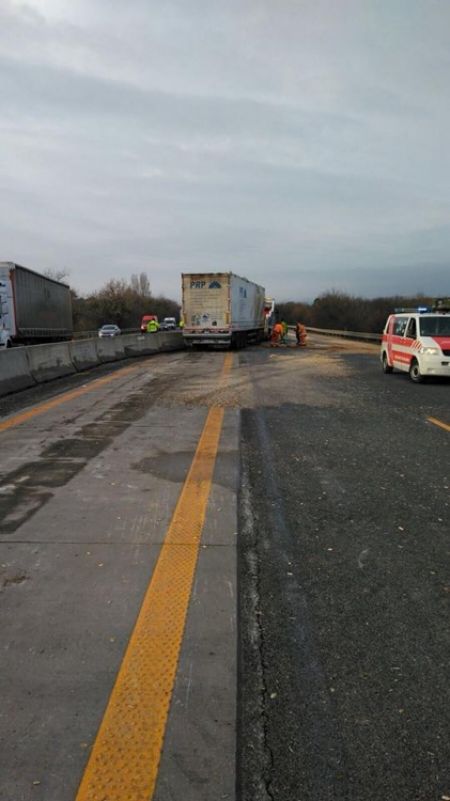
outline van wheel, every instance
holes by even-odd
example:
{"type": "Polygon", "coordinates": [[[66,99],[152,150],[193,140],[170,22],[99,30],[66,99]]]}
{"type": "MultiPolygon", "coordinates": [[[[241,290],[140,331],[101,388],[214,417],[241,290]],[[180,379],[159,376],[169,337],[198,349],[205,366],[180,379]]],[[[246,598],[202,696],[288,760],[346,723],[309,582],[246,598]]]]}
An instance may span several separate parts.
{"type": "Polygon", "coordinates": [[[386,352],[384,352],[382,358],[382,367],[383,371],[385,374],[389,374],[393,372],[393,367],[389,365],[387,356],[386,352]]]}
{"type": "Polygon", "coordinates": [[[409,375],[412,381],[416,383],[422,383],[424,380],[424,378],[420,371],[419,362],[414,358],[410,364],[409,375]]]}

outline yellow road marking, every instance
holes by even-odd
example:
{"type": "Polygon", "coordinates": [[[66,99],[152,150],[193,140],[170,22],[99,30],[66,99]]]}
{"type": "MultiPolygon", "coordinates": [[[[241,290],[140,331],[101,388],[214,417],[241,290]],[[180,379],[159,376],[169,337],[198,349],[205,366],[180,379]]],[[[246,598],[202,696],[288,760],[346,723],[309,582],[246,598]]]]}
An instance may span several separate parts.
{"type": "Polygon", "coordinates": [[[221,375],[221,383],[225,382],[230,371],[233,363],[233,357],[232,353],[227,353],[225,356],[224,362],[221,375]]]}
{"type": "Polygon", "coordinates": [[[442,421],[433,417],[427,417],[428,421],[441,428],[445,430],[450,432],[450,425],[445,423],[442,421]]]}
{"type": "Polygon", "coordinates": [[[123,368],[113,374],[93,381],[86,386],[78,389],[67,392],[39,405],[34,407],[27,411],[11,417],[0,423],[0,432],[19,425],[64,403],[77,398],[91,391],[107,384],[131,372],[138,370],[140,366],[132,366],[123,368]]]}
{"type": "MultiPolygon", "coordinates": [[[[195,571],[224,415],[224,408],[213,407],[209,411],[189,472],[184,484],[169,527],[102,721],[75,801],[151,801],[156,783],[161,753],[195,571]]],[[[232,366],[232,354],[226,354],[221,377],[223,383],[232,366]]]]}

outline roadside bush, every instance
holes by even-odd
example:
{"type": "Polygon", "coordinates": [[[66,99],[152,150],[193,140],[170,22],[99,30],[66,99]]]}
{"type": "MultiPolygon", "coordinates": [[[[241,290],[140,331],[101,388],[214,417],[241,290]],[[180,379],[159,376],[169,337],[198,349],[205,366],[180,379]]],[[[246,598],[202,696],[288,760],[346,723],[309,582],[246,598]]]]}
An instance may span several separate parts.
{"type": "Polygon", "coordinates": [[[121,329],[134,328],[139,328],[141,319],[144,314],[156,314],[160,320],[166,316],[173,316],[179,319],[179,306],[177,302],[163,296],[154,297],[151,293],[149,280],[144,272],[139,276],[133,275],[129,282],[122,280],[110,280],[99,291],[83,297],[72,291],[72,298],[74,327],[76,331],[94,330],[107,323],[117,324],[121,329]]]}
{"type": "Polygon", "coordinates": [[[277,318],[282,319],[292,325],[299,321],[303,322],[307,326],[346,331],[358,331],[368,333],[380,333],[383,328],[389,314],[399,307],[414,307],[432,304],[432,298],[420,294],[413,297],[394,296],[369,299],[350,295],[334,290],[322,294],[315,299],[312,304],[293,301],[277,304],[276,310],[277,318]]]}

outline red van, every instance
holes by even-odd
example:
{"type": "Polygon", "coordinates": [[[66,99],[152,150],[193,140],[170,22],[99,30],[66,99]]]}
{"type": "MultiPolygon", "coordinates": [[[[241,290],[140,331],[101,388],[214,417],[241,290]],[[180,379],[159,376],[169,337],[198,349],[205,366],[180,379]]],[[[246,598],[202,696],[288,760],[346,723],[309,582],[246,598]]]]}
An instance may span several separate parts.
{"type": "Polygon", "coordinates": [[[149,322],[153,320],[157,322],[158,324],[158,317],[155,315],[145,315],[142,317],[140,329],[143,334],[147,331],[147,326],[149,322]]]}

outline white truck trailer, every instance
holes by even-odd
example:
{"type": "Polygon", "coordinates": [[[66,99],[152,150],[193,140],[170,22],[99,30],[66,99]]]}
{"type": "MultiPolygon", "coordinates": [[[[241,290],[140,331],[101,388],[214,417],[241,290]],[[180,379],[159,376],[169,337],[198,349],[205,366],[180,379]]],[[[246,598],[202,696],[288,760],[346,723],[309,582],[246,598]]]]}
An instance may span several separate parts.
{"type": "Polygon", "coordinates": [[[24,267],[11,262],[0,262],[0,349],[14,345],[26,345],[45,342],[71,340],[73,333],[71,298],[70,289],[67,285],[24,267]]]}
{"type": "Polygon", "coordinates": [[[265,288],[228,271],[227,273],[191,273],[182,275],[182,311],[184,324],[183,333],[186,346],[203,345],[223,347],[243,347],[250,342],[259,342],[264,338],[265,326],[265,288]]]}

